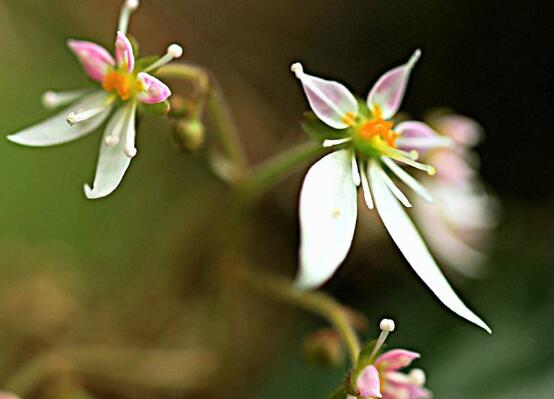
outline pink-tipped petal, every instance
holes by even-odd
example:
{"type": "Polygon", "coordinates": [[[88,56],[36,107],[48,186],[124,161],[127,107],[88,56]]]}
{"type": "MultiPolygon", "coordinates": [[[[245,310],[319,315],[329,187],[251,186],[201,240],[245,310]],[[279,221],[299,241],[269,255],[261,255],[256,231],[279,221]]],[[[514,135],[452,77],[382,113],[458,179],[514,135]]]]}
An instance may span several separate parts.
{"type": "Polygon", "coordinates": [[[100,82],[111,67],[115,66],[115,61],[109,52],[104,48],[94,43],[86,41],[69,40],[68,45],[70,48],[78,58],[88,76],[95,81],[100,82]]]}
{"type": "Polygon", "coordinates": [[[301,68],[300,64],[295,64],[292,68],[298,78],[301,82],[305,93],[312,109],[319,119],[333,128],[338,129],[344,129],[354,124],[359,111],[359,106],[357,101],[353,94],[343,85],[337,82],[323,79],[304,73],[301,68]]]}
{"type": "Polygon", "coordinates": [[[416,359],[420,357],[419,353],[401,349],[397,349],[386,352],[378,358],[375,362],[376,366],[383,370],[391,371],[400,369],[406,367],[412,363],[416,359]]]}
{"type": "Polygon", "coordinates": [[[380,380],[379,373],[376,367],[372,365],[368,365],[363,371],[358,378],[356,382],[357,388],[359,392],[361,398],[382,398],[382,395],[380,391],[380,380]]]}
{"type": "Polygon", "coordinates": [[[158,79],[147,73],[143,72],[138,74],[138,79],[142,82],[144,89],[142,93],[139,93],[138,97],[140,101],[146,104],[154,104],[162,102],[166,100],[171,94],[171,92],[167,85],[166,85],[158,79]]]}
{"type": "Polygon", "coordinates": [[[466,187],[473,181],[477,173],[468,163],[464,158],[463,153],[459,153],[454,151],[440,151],[432,155],[431,161],[438,171],[436,176],[441,182],[454,185],[461,188],[466,187]]]}
{"type": "Polygon", "coordinates": [[[433,124],[439,132],[452,138],[457,143],[466,146],[473,146],[478,143],[482,135],[482,128],[475,120],[464,116],[451,114],[453,115],[445,115],[437,117],[433,120],[433,124]]]}
{"type": "Polygon", "coordinates": [[[421,154],[431,149],[452,147],[453,142],[449,137],[443,136],[434,131],[430,126],[422,122],[416,121],[406,121],[395,126],[394,130],[401,135],[397,140],[396,144],[399,149],[406,151],[416,150],[421,154]]]}
{"type": "Polygon", "coordinates": [[[120,32],[117,32],[115,47],[116,59],[118,66],[127,69],[128,72],[132,72],[134,70],[135,60],[132,45],[126,35],[120,32]]]}
{"type": "Polygon", "coordinates": [[[387,72],[378,80],[369,93],[367,100],[368,108],[374,112],[381,112],[379,116],[384,119],[388,119],[394,116],[398,110],[403,99],[411,71],[421,54],[420,50],[416,50],[408,62],[387,72]]]}
{"type": "Polygon", "coordinates": [[[407,382],[399,382],[386,380],[385,385],[383,391],[383,399],[427,399],[432,397],[432,393],[428,390],[416,384],[407,382]]]}

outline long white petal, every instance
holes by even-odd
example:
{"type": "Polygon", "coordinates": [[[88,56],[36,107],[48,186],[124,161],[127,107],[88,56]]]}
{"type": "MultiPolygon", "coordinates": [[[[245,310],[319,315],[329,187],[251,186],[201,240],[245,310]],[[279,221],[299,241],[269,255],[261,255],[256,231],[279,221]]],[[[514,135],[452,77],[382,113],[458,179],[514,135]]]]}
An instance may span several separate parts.
{"type": "Polygon", "coordinates": [[[474,313],[464,304],[451,287],[437,265],[415,227],[396,198],[389,190],[382,178],[382,171],[379,165],[374,162],[370,168],[370,183],[377,210],[384,224],[392,238],[416,273],[428,286],[443,304],[460,316],[476,324],[490,333],[490,328],[474,313]]]}
{"type": "Polygon", "coordinates": [[[40,147],[60,144],[74,140],[83,136],[93,131],[97,128],[105,121],[111,110],[111,106],[107,103],[108,94],[102,91],[98,91],[85,97],[80,101],[74,104],[60,113],[38,124],[6,137],[11,141],[23,145],[40,147]],[[94,109],[105,105],[105,109],[93,117],[83,122],[73,126],[70,126],[67,121],[67,116],[73,112],[77,113],[90,109],[94,109]]]}
{"type": "Polygon", "coordinates": [[[419,201],[414,208],[414,215],[429,246],[435,255],[449,266],[468,278],[481,278],[486,275],[486,269],[484,266],[485,255],[467,244],[464,240],[460,238],[448,223],[443,218],[441,214],[441,205],[437,204],[436,205],[430,204],[424,201],[419,201]]]}
{"type": "Polygon", "coordinates": [[[301,227],[300,270],[296,283],[300,288],[312,288],[320,285],[330,278],[347,255],[353,238],[357,216],[356,189],[352,178],[351,157],[350,152],[346,150],[339,150],[324,157],[311,167],[307,174],[302,187],[300,198],[300,221],[301,227]]]}
{"type": "Polygon", "coordinates": [[[135,125],[136,103],[132,102],[119,109],[111,119],[107,126],[102,140],[93,188],[88,185],[84,187],[87,198],[94,199],[107,196],[115,190],[121,181],[130,163],[131,159],[125,152],[125,147],[127,143],[127,137],[134,137],[135,125]],[[106,139],[107,137],[121,137],[116,144],[107,144],[111,141],[106,139]]]}

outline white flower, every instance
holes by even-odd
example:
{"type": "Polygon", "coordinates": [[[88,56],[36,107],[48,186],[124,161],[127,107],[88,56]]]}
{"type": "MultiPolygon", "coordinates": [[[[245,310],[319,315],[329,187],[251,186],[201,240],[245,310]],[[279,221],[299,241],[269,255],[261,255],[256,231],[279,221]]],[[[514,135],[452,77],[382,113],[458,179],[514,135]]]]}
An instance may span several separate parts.
{"type": "Polygon", "coordinates": [[[418,153],[410,148],[438,148],[451,145],[451,140],[440,136],[424,123],[413,121],[404,122],[395,126],[390,120],[399,109],[411,71],[421,54],[418,49],[407,63],[385,73],[372,88],[364,105],[342,84],[306,74],[300,64],[294,64],[291,68],[301,82],[311,107],[318,118],[332,129],[333,139],[323,141],[323,146],[337,146],[337,150],[324,157],[313,165],[306,175],[301,192],[300,203],[301,244],[300,249],[300,272],[296,283],[303,288],[312,288],[318,286],[330,278],[347,255],[354,235],[357,213],[357,186],[361,186],[368,209],[375,207],[390,235],[416,273],[445,305],[454,312],[490,332],[490,328],[463,303],[448,283],[402,206],[410,207],[411,203],[389,176],[394,175],[423,198],[432,201],[429,191],[397,164],[405,164],[434,175],[434,168],[417,162],[418,153]]]}
{"type": "Polygon", "coordinates": [[[88,199],[105,197],[114,191],[122,180],[131,160],[137,153],[135,145],[135,122],[138,104],[157,104],[165,101],[171,94],[170,89],[162,82],[148,73],[170,61],[181,56],[182,48],[175,44],[169,46],[166,55],[149,65],[136,61],[131,43],[126,34],[130,15],[139,5],[139,0],[128,0],[123,4],[115,45],[115,59],[106,49],[92,42],[76,40],[69,40],[68,45],[80,61],[87,76],[101,87],[96,90],[80,90],[62,93],[48,92],[43,95],[43,104],[50,109],[71,104],[67,109],[43,122],[8,136],[10,141],[24,145],[38,147],[50,146],[65,143],[87,135],[101,126],[117,107],[107,125],[102,142],[93,187],[85,184],[85,193],[88,199]]]}

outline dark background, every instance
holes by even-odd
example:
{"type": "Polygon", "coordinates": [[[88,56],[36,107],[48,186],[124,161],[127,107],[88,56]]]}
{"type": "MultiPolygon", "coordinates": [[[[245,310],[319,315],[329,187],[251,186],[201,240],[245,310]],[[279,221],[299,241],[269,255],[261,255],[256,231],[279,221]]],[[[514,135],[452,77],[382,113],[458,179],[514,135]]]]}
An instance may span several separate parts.
{"type": "MultiPolygon", "coordinates": [[[[387,238],[371,241],[364,228],[357,234],[351,255],[325,290],[347,305],[360,310],[369,318],[371,327],[363,338],[374,338],[378,319],[393,315],[399,326],[389,345],[417,350],[424,355],[417,365],[427,370],[429,385],[437,398],[551,398],[554,387],[552,333],[554,325],[553,263],[554,218],[553,139],[553,47],[550,32],[554,7],[547,1],[365,1],[145,0],[131,22],[131,32],[140,40],[143,54],[160,53],[174,40],[186,47],[186,59],[213,70],[228,97],[251,161],[258,162],[305,139],[298,126],[299,115],[306,109],[305,99],[288,66],[300,59],[308,72],[342,81],[363,97],[381,73],[407,59],[416,47],[424,52],[412,78],[403,109],[417,117],[433,107],[448,106],[481,122],[487,135],[478,148],[484,179],[502,202],[502,219],[490,257],[488,279],[475,281],[449,276],[466,301],[494,327],[491,337],[449,314],[417,280],[387,238]]],[[[340,382],[345,369],[330,370],[308,364],[300,355],[302,338],[324,323],[307,314],[271,303],[223,280],[214,264],[226,241],[219,236],[221,218],[227,213],[226,188],[207,170],[201,154],[180,154],[171,144],[168,125],[146,117],[138,136],[139,153],[119,190],[106,200],[86,202],[80,187],[92,179],[99,134],[56,148],[35,150],[0,141],[0,292],[1,345],[0,364],[0,381],[4,384],[44,349],[94,343],[112,347],[200,348],[222,356],[222,367],[175,384],[140,377],[116,374],[133,367],[114,366],[117,384],[85,377],[83,385],[96,397],[224,397],[237,396],[268,399],[321,398],[340,382]]],[[[50,114],[40,107],[39,94],[51,88],[73,89],[86,83],[78,64],[63,43],[70,37],[97,41],[111,48],[120,2],[114,0],[74,1],[4,0],[0,2],[0,131],[7,135],[50,114]]],[[[254,237],[247,250],[252,264],[293,275],[297,245],[296,197],[307,165],[262,199],[247,223],[254,237]]],[[[201,355],[182,375],[193,375],[199,364],[212,364],[201,355]]],[[[368,214],[362,223],[379,226],[379,221],[368,214]]]]}

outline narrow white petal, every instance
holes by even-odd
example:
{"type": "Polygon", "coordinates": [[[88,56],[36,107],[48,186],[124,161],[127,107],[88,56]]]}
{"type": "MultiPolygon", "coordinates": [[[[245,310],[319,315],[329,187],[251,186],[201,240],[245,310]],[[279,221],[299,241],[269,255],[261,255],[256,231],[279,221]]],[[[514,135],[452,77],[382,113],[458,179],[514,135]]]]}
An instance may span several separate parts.
{"type": "Polygon", "coordinates": [[[361,182],[360,172],[358,166],[355,154],[351,152],[351,160],[352,176],[355,186],[359,186],[361,182]]]}
{"type": "Polygon", "coordinates": [[[451,287],[437,265],[415,227],[396,199],[391,193],[382,178],[380,166],[376,163],[372,163],[370,170],[370,182],[377,209],[382,220],[392,238],[414,270],[435,294],[441,302],[455,313],[481,327],[490,333],[490,328],[474,313],[464,304],[451,287]]]}
{"type": "Polygon", "coordinates": [[[130,163],[131,159],[125,152],[125,148],[127,141],[127,137],[134,137],[135,133],[135,125],[136,103],[132,102],[122,107],[115,113],[106,127],[103,139],[101,143],[100,151],[93,188],[85,184],[85,193],[88,199],[94,199],[107,196],[115,190],[121,181],[130,163]],[[111,141],[106,139],[107,137],[120,137],[116,144],[107,144],[111,141]]]}
{"type": "Polygon", "coordinates": [[[420,200],[414,208],[415,213],[414,215],[429,246],[435,255],[449,266],[461,274],[471,278],[481,278],[486,275],[486,269],[484,266],[485,257],[483,253],[471,247],[461,239],[443,217],[442,213],[442,204],[432,205],[420,200]]]}
{"type": "Polygon", "coordinates": [[[111,107],[107,101],[109,95],[101,90],[86,97],[60,113],[38,124],[6,137],[11,141],[23,145],[40,147],[60,144],[74,140],[83,136],[93,131],[97,128],[105,121],[111,110],[111,107]],[[91,118],[74,126],[70,126],[67,121],[67,116],[72,113],[82,112],[89,109],[94,109],[102,106],[105,107],[103,111],[91,118]]]}
{"type": "Polygon", "coordinates": [[[307,174],[302,187],[300,198],[300,223],[301,227],[300,270],[296,283],[300,288],[312,288],[320,285],[330,278],[347,255],[353,238],[357,216],[356,189],[352,178],[351,159],[350,151],[344,150],[339,150],[324,157],[311,167],[307,174]]]}
{"type": "Polygon", "coordinates": [[[372,210],[374,208],[374,204],[370,190],[369,186],[368,177],[366,172],[366,168],[365,168],[361,165],[360,164],[361,177],[361,181],[363,192],[365,202],[368,208],[368,209],[372,210]]]}
{"type": "Polygon", "coordinates": [[[425,201],[433,202],[433,198],[427,189],[420,183],[397,164],[391,159],[387,157],[381,157],[382,160],[389,169],[401,180],[409,187],[422,197],[425,201]]]}

